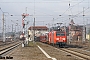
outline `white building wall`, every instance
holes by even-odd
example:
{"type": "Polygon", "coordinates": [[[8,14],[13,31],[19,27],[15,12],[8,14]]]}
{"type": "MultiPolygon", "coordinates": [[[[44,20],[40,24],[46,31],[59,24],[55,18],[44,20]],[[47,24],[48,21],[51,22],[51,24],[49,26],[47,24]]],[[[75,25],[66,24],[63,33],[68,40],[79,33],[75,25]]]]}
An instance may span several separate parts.
{"type": "MultiPolygon", "coordinates": [[[[35,30],[35,36],[39,37],[40,35],[44,34],[44,36],[46,32],[49,32],[44,30],[37,31],[39,30],[35,30]]],[[[30,36],[29,39],[31,42],[33,38],[33,31],[32,30],[28,30],[30,36]]]]}

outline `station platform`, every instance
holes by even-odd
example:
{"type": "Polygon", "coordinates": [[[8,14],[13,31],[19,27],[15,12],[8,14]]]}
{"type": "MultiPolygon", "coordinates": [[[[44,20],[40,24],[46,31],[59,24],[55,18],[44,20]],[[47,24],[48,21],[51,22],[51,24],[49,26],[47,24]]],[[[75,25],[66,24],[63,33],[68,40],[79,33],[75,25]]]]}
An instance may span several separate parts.
{"type": "Polygon", "coordinates": [[[9,60],[81,60],[77,58],[79,57],[77,57],[72,55],[72,54],[62,51],[61,50],[50,45],[39,42],[35,42],[37,43],[30,43],[30,45],[25,47],[21,47],[23,46],[21,44],[20,46],[16,48],[8,54],[5,56],[9,56],[14,58],[12,59],[6,59],[9,60]]]}
{"type": "Polygon", "coordinates": [[[29,45],[31,46],[22,47],[22,45],[21,45],[13,50],[13,51],[6,55],[12,57],[14,58],[9,60],[53,60],[51,59],[46,57],[38,47],[36,44],[31,45],[33,44],[29,45]]]}

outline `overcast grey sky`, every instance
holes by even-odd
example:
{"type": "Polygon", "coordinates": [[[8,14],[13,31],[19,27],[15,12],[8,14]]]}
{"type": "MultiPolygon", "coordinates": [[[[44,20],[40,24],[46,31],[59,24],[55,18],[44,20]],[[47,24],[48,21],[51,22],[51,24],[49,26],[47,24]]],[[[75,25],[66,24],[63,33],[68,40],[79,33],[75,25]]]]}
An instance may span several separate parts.
{"type": "MultiPolygon", "coordinates": [[[[6,23],[7,26],[5,27],[10,27],[11,29],[11,24],[15,24],[16,23],[12,23],[14,22],[20,23],[18,24],[22,26],[22,16],[20,16],[24,13],[26,13],[26,6],[27,8],[27,12],[29,15],[30,16],[26,17],[26,20],[29,21],[29,25],[27,26],[32,26],[33,24],[33,19],[34,15],[36,19],[36,25],[45,25],[49,23],[52,24],[52,23],[54,24],[58,22],[66,23],[68,26],[69,21],[70,22],[69,18],[73,19],[76,24],[81,24],[85,23],[86,24],[90,22],[90,7],[89,9],[90,5],[90,1],[88,0],[0,0],[0,7],[4,13],[5,12],[8,12],[9,14],[9,15],[6,13],[5,13],[6,17],[5,15],[6,23]],[[83,10],[84,8],[84,12],[85,16],[83,20],[83,10]],[[12,22],[11,23],[11,20],[14,21],[12,22]],[[9,16],[11,15],[12,15],[14,16],[9,16]],[[73,16],[68,16],[71,15],[73,16]],[[54,21],[53,19],[54,17],[54,21]],[[35,14],[34,13],[35,11],[35,14]],[[59,16],[60,15],[62,16],[59,16]]],[[[2,27],[2,13],[0,10],[0,27],[2,27]]]]}

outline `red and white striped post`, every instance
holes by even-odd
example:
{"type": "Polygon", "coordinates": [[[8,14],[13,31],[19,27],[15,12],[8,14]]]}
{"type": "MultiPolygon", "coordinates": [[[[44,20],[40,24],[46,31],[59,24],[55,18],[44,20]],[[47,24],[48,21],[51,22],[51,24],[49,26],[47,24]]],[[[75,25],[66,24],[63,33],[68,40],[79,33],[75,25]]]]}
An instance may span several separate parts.
{"type": "MultiPolygon", "coordinates": [[[[23,32],[23,37],[25,38],[25,23],[24,23],[26,15],[27,16],[29,16],[29,14],[27,14],[23,13],[22,16],[22,20],[23,32]]],[[[24,42],[23,40],[23,44],[26,44],[24,42]]],[[[26,39],[24,39],[24,40],[25,40],[26,39]]]]}

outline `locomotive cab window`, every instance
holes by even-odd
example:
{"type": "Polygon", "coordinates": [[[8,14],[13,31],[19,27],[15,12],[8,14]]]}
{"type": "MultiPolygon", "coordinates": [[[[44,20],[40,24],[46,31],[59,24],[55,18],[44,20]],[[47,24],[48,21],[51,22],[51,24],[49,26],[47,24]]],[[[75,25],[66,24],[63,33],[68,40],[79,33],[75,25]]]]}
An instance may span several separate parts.
{"type": "Polygon", "coordinates": [[[65,36],[65,34],[63,33],[56,33],[56,36],[65,36]]]}
{"type": "Polygon", "coordinates": [[[61,33],[61,36],[65,36],[65,34],[63,33],[61,33]]]}

